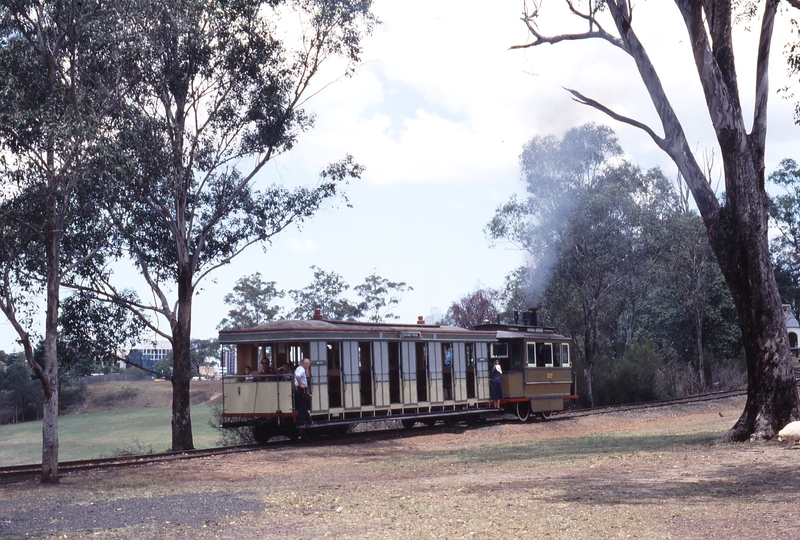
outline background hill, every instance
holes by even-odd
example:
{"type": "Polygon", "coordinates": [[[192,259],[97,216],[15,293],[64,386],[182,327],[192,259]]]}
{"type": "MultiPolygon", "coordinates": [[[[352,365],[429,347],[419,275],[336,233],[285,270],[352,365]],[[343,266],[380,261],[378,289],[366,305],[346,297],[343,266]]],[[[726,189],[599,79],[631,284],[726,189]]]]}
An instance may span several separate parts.
{"type": "MultiPolygon", "coordinates": [[[[172,386],[168,381],[145,381],[105,382],[86,385],[83,395],[59,417],[59,460],[64,461],[105,457],[121,453],[163,452],[169,449],[171,441],[171,404],[172,386]]],[[[42,421],[30,421],[17,424],[0,425],[0,466],[41,462],[42,421]]],[[[209,424],[213,419],[213,407],[221,404],[221,381],[193,381],[191,388],[191,409],[194,446],[200,448],[215,446],[221,434],[209,424]]]]}

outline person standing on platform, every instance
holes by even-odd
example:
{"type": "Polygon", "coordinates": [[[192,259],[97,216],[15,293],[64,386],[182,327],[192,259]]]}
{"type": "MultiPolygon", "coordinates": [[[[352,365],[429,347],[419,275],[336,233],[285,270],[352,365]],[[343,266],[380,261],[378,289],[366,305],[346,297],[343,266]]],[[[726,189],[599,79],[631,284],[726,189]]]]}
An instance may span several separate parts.
{"type": "Polygon", "coordinates": [[[300,366],[298,366],[294,373],[295,399],[295,406],[298,413],[298,426],[313,425],[309,410],[309,404],[306,395],[311,396],[308,380],[308,371],[311,363],[308,358],[304,358],[300,366]]]}

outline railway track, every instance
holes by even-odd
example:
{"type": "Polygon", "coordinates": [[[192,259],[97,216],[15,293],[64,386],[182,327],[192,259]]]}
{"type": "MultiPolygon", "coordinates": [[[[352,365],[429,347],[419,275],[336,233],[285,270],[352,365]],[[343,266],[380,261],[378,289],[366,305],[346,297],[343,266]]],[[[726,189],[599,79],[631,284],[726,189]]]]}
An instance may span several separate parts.
{"type": "MultiPolygon", "coordinates": [[[[260,450],[266,447],[256,444],[181,451],[62,462],[59,463],[59,474],[95,469],[122,467],[190,459],[260,450]]],[[[746,390],[707,393],[684,398],[617,406],[575,410],[554,413],[552,419],[557,420],[651,408],[715,400],[744,395],[746,390]]],[[[20,481],[36,477],[41,473],[41,464],[14,465],[0,468],[0,484],[20,481]]],[[[389,429],[367,431],[351,434],[350,437],[369,437],[380,433],[387,434],[403,433],[410,434],[409,429],[399,428],[387,428],[389,429]]],[[[293,444],[290,440],[270,442],[268,447],[272,448],[293,444]]],[[[496,420],[502,422],[512,422],[516,420],[505,419],[506,414],[496,420]]],[[[427,428],[415,428],[416,431],[427,428]]]]}
{"type": "MultiPolygon", "coordinates": [[[[135,465],[189,459],[257,450],[261,447],[256,444],[246,445],[159,453],[73,461],[59,462],[59,474],[92,469],[121,467],[135,465]]],[[[11,481],[17,481],[37,476],[41,473],[42,464],[27,464],[14,466],[0,467],[0,483],[7,483],[11,481]]]]}

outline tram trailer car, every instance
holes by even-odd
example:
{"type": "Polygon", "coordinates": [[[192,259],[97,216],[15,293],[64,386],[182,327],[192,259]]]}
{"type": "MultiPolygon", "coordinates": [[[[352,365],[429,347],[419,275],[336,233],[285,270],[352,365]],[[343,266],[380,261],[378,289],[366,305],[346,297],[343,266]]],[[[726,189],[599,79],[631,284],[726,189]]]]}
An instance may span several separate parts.
{"type": "Polygon", "coordinates": [[[311,320],[285,320],[270,322],[252,329],[220,331],[219,343],[235,350],[235,373],[223,377],[222,427],[252,427],[254,439],[263,445],[273,436],[303,437],[310,441],[324,433],[340,437],[358,423],[398,419],[408,428],[418,422],[431,425],[440,420],[451,426],[463,420],[471,424],[497,414],[498,410],[490,408],[488,379],[493,357],[501,358],[505,398],[501,405],[524,421],[532,411],[545,415],[564,407],[564,400],[573,398],[570,384],[563,385],[564,373],[570,372],[568,338],[528,326],[487,325],[471,330],[419,321],[413,325],[324,320],[316,316],[311,320]],[[298,429],[294,400],[293,371],[305,357],[311,360],[309,383],[313,395],[310,410],[314,425],[298,429]],[[558,354],[544,359],[540,370],[534,359],[540,344],[546,351],[559,350],[558,354]],[[250,367],[251,375],[244,375],[245,365],[250,367]]]}

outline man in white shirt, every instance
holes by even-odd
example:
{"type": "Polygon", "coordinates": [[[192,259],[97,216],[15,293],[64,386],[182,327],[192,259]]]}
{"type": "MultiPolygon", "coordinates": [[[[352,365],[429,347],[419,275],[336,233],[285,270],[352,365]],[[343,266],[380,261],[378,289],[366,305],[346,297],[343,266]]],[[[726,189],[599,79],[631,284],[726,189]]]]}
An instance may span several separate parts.
{"type": "Polygon", "coordinates": [[[308,408],[306,397],[307,390],[310,395],[308,380],[308,371],[311,362],[308,358],[304,358],[300,366],[297,367],[294,374],[295,398],[295,406],[298,413],[298,426],[310,425],[313,424],[308,408]]]}

